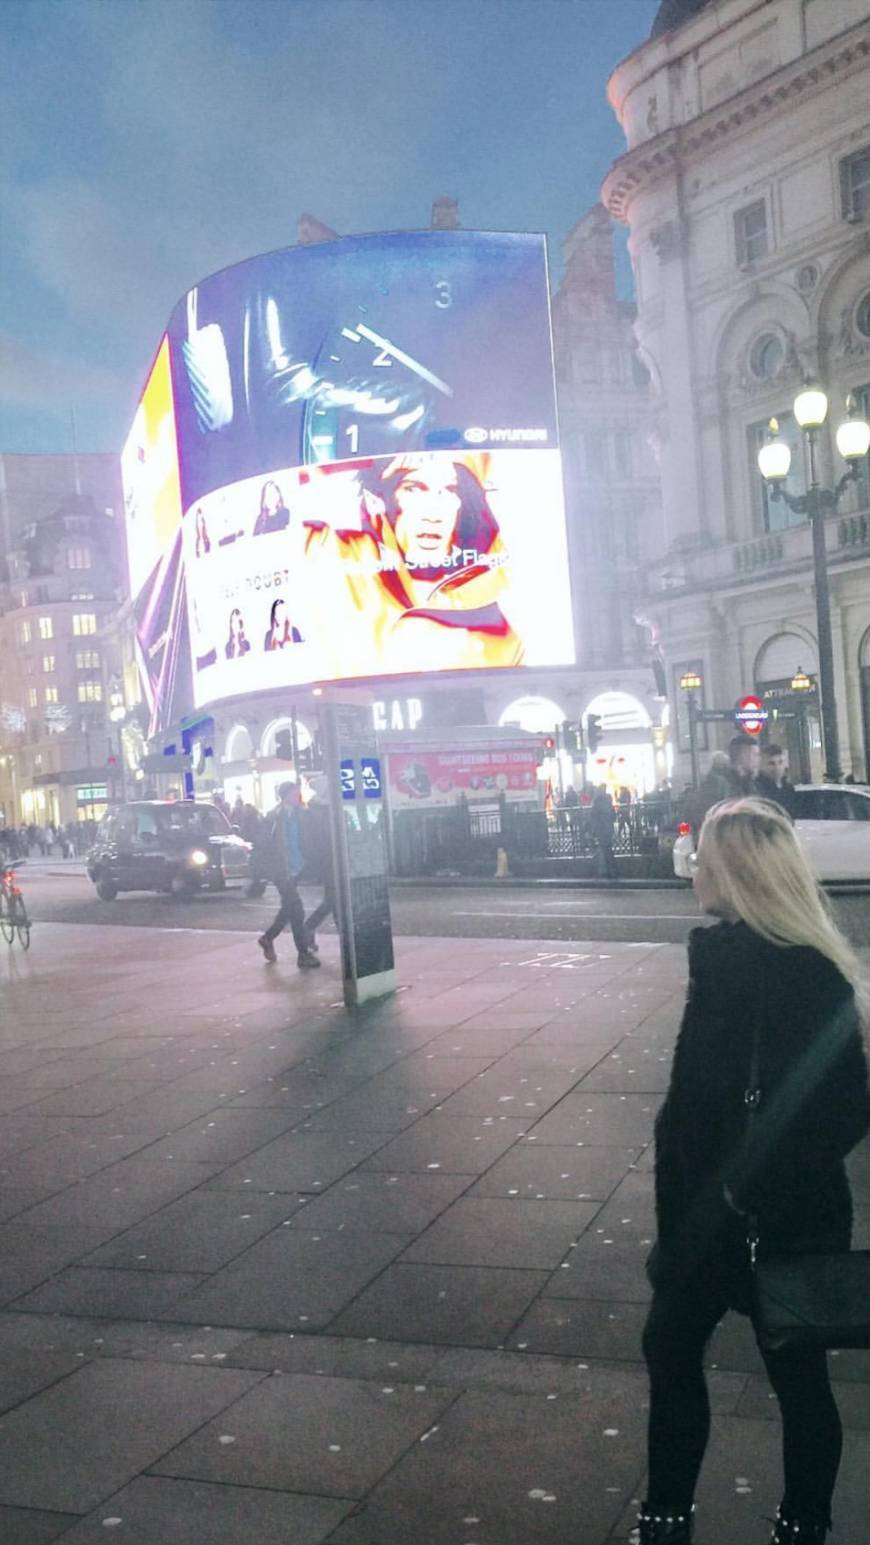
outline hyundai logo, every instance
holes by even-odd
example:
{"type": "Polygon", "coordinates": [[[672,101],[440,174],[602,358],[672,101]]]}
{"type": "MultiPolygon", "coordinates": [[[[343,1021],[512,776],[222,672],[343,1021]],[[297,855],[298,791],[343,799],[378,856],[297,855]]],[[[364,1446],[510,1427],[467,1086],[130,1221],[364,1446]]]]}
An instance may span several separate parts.
{"type": "Polygon", "coordinates": [[[488,437],[488,432],[484,428],[478,427],[469,427],[464,433],[464,438],[466,442],[473,444],[482,444],[488,437]]]}

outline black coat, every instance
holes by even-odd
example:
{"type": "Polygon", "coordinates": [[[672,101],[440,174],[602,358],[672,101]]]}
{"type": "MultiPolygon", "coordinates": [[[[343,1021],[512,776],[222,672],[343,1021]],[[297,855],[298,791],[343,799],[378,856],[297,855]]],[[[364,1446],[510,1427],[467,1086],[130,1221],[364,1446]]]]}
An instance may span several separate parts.
{"type": "Polygon", "coordinates": [[[745,1277],[745,1219],[729,1205],[722,1190],[726,1184],[738,1208],[757,1213],[762,1254],[845,1250],[851,1237],[852,1205],[843,1159],[870,1128],[870,1095],[866,1062],[852,989],[834,965],[812,948],[772,946],[742,923],[694,929],[689,941],[689,989],[666,1099],[657,1117],[655,1173],[659,1265],[662,1269],[718,1271],[736,1279],[745,1277]],[[759,1024],[761,1109],[748,1136],[745,1094],[749,1082],[754,1015],[759,1024]]]}

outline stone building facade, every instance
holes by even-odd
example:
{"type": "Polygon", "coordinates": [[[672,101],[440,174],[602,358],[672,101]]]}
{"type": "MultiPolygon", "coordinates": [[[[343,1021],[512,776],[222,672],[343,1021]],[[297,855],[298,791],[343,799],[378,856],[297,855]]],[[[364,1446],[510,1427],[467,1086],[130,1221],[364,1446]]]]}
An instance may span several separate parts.
{"type": "MultiPolygon", "coordinates": [[[[636,282],[638,347],[651,378],[662,489],[661,546],[647,574],[647,606],[663,640],[681,769],[688,769],[685,710],[677,683],[688,666],[700,669],[707,705],[730,707],[742,693],[759,690],[790,714],[789,682],[799,667],[813,677],[818,667],[810,526],[770,496],[757,472],[756,453],[767,422],[774,414],[794,447],[789,486],[795,493],[805,487],[802,440],[789,410],[805,377],[820,381],[830,397],[829,421],[820,435],[821,476],[828,487],[845,471],[832,439],[850,391],[870,412],[870,0],[664,0],[652,38],[616,68],[608,92],[629,146],[604,179],[603,203],[628,228],[636,282]]],[[[826,522],[842,761],[859,778],[870,772],[870,471],[865,460],[859,478],[826,522]]],[[[821,772],[817,715],[811,701],[804,715],[781,720],[777,737],[789,740],[792,760],[805,774],[821,772]]]]}
{"type": "Polygon", "coordinates": [[[112,796],[119,797],[120,759],[109,713],[114,682],[114,662],[107,654],[105,628],[117,609],[124,584],[118,463],[113,457],[114,480],[104,480],[98,492],[102,500],[112,491],[113,503],[97,503],[91,494],[70,492],[48,503],[28,525],[17,520],[4,556],[0,593],[0,823],[57,823],[100,818],[112,796]]]}

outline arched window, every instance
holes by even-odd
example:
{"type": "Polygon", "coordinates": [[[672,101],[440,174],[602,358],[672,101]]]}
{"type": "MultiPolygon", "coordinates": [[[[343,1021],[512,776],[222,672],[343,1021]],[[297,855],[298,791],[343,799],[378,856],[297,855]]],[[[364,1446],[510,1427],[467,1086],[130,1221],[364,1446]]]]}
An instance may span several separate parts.
{"type": "Polygon", "coordinates": [[[802,636],[791,632],[782,632],[769,639],[759,652],[755,665],[754,680],[756,685],[790,682],[799,669],[813,676],[817,671],[817,651],[814,643],[802,636]]]}
{"type": "MultiPolygon", "coordinates": [[[[275,738],[282,729],[292,733],[292,722],[289,717],[283,716],[274,720],[266,727],[261,738],[260,754],[265,757],[273,757],[276,753],[275,738]]],[[[301,720],[296,719],[296,732],[298,749],[302,751],[306,750],[311,746],[313,737],[309,729],[301,720]]]]}
{"type": "Polygon", "coordinates": [[[583,713],[594,714],[601,718],[602,729],[605,733],[631,729],[648,729],[651,725],[651,718],[649,713],[641,702],[631,694],[617,691],[601,693],[589,703],[583,713]]]}
{"type": "Polygon", "coordinates": [[[538,696],[527,696],[512,702],[501,715],[499,721],[499,726],[518,726],[527,732],[547,734],[566,720],[566,714],[554,701],[538,696]]]}
{"type": "Polygon", "coordinates": [[[254,754],[254,748],[251,735],[246,725],[238,724],[232,727],[226,737],[223,761],[228,762],[234,762],[250,759],[254,754]]]}

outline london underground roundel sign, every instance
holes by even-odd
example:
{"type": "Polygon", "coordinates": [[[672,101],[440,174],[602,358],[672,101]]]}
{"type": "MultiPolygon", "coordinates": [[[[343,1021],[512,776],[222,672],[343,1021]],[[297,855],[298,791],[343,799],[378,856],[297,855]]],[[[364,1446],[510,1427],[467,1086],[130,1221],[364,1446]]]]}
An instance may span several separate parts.
{"type": "Polygon", "coordinates": [[[745,733],[752,736],[760,734],[765,727],[768,717],[768,712],[760,698],[754,695],[745,695],[738,700],[734,716],[737,726],[745,733]]]}

